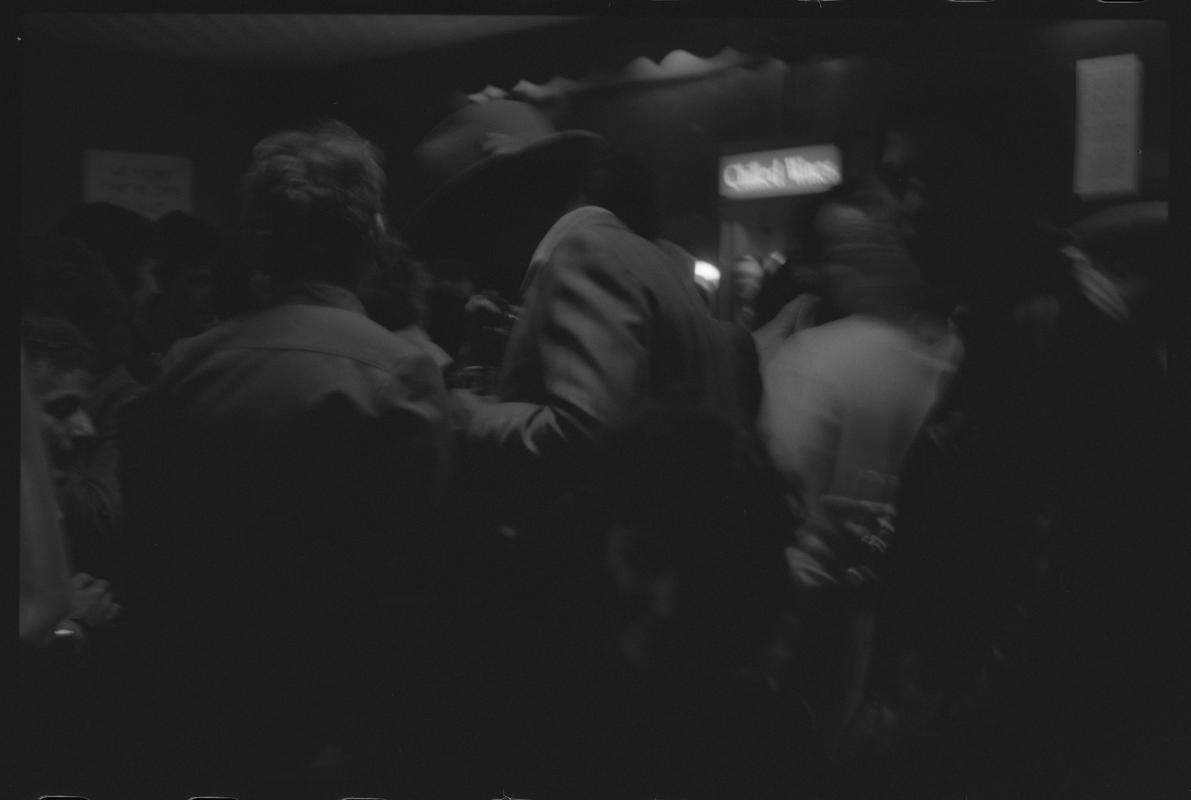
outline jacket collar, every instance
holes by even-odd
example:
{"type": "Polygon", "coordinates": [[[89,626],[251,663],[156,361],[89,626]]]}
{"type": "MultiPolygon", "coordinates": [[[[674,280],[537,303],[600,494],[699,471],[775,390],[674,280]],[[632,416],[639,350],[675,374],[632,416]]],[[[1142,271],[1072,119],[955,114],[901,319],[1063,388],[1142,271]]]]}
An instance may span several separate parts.
{"type": "Polygon", "coordinates": [[[544,236],[535,251],[522,283],[520,293],[523,298],[527,296],[541,269],[548,262],[559,242],[574,231],[596,222],[611,223],[619,227],[625,227],[611,211],[601,207],[592,205],[584,205],[569,211],[557,220],[544,236]]]}
{"type": "Polygon", "coordinates": [[[277,288],[272,299],[272,305],[311,305],[336,308],[362,314],[366,313],[362,304],[354,293],[345,287],[321,281],[296,281],[277,288]]]}

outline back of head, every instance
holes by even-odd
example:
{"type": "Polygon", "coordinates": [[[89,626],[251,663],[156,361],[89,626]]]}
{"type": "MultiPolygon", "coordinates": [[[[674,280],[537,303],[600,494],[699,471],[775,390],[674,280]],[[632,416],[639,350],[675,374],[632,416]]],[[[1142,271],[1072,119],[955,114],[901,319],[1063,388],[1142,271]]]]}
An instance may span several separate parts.
{"type": "Polygon", "coordinates": [[[158,219],[153,225],[150,253],[157,261],[156,274],[162,284],[167,284],[178,271],[211,263],[221,249],[221,237],[215,226],[193,215],[180,211],[173,211],[158,219]]]}
{"type": "Polygon", "coordinates": [[[647,163],[636,155],[607,148],[594,162],[586,179],[583,194],[586,202],[606,208],[613,213],[635,233],[651,241],[657,239],[659,234],[659,219],[653,175],[647,163]]]}
{"type": "Polygon", "coordinates": [[[53,229],[55,234],[80,241],[102,257],[124,293],[131,296],[140,289],[141,277],[138,269],[149,251],[152,224],[147,218],[131,210],[108,203],[98,202],[77,205],[70,209],[53,229]]]}
{"type": "Polygon", "coordinates": [[[22,314],[20,322],[20,340],[31,364],[41,361],[46,362],[55,369],[66,372],[80,370],[95,375],[98,367],[97,353],[94,344],[74,325],[62,317],[43,313],[27,312],[22,314]]]}
{"type": "Polygon", "coordinates": [[[353,288],[374,253],[378,224],[383,209],[386,184],[380,151],[348,126],[332,120],[304,130],[282,131],[261,141],[254,147],[252,163],[243,180],[243,223],[259,266],[279,280],[318,280],[353,288]]]}
{"type": "Polygon", "coordinates": [[[816,229],[819,242],[819,266],[824,279],[824,288],[834,309],[841,314],[862,313],[884,315],[924,310],[926,287],[910,256],[898,241],[894,226],[879,213],[853,203],[839,202],[822,207],[816,217],[816,229]]]}

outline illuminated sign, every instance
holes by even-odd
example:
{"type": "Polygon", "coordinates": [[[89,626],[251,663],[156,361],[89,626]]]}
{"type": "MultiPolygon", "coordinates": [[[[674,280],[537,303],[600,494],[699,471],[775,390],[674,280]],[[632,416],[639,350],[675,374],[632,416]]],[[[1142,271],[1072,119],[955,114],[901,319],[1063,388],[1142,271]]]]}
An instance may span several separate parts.
{"type": "Polygon", "coordinates": [[[805,194],[826,191],[842,181],[841,159],[839,149],[832,144],[734,155],[722,158],[720,165],[720,194],[725,197],[739,199],[805,194]]]}

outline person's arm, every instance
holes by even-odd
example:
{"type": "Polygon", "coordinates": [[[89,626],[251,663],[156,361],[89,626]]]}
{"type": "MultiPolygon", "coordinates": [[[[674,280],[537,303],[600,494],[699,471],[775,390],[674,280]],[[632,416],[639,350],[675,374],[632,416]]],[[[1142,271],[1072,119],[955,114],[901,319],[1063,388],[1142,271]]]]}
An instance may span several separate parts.
{"type": "Polygon", "coordinates": [[[71,591],[67,553],[59,522],[44,444],[38,422],[35,401],[29,384],[24,350],[21,355],[20,548],[20,580],[19,635],[22,643],[39,644],[46,642],[54,627],[70,611],[71,591]]]}
{"type": "Polygon", "coordinates": [[[577,236],[562,242],[539,276],[535,296],[525,313],[533,316],[527,321],[536,340],[527,346],[539,348],[544,402],[468,403],[465,436],[467,454],[479,457],[499,471],[524,476],[527,470],[536,477],[564,472],[591,443],[593,439],[627,411],[649,379],[650,310],[643,288],[616,254],[577,236]]]}
{"type": "Polygon", "coordinates": [[[118,563],[118,554],[124,543],[124,509],[119,471],[120,455],[120,420],[126,406],[147,391],[144,387],[129,385],[116,388],[115,396],[111,396],[92,414],[97,428],[95,440],[89,443],[85,462],[73,477],[68,490],[63,496],[63,512],[70,525],[90,538],[94,545],[113,556],[111,560],[105,561],[104,567],[118,563]]]}
{"type": "Polygon", "coordinates": [[[430,353],[410,359],[403,373],[391,376],[381,389],[378,404],[382,411],[377,435],[388,443],[380,457],[389,472],[383,480],[395,502],[394,515],[407,518],[415,508],[424,514],[432,513],[444,499],[451,479],[452,461],[452,437],[446,388],[439,364],[430,353]]]}
{"type": "Polygon", "coordinates": [[[769,322],[751,333],[756,341],[761,364],[765,365],[789,337],[804,329],[814,326],[814,315],[817,307],[820,303],[820,297],[804,292],[786,304],[769,322]]]}
{"type": "Polygon", "coordinates": [[[763,369],[764,389],[758,429],[772,462],[786,484],[792,508],[806,508],[806,523],[797,533],[797,544],[789,554],[797,578],[812,586],[833,581],[835,555],[828,540],[827,513],[819,499],[829,488],[835,464],[841,427],[840,409],[831,384],[816,368],[816,354],[803,338],[796,337],[785,343],[763,369]]]}

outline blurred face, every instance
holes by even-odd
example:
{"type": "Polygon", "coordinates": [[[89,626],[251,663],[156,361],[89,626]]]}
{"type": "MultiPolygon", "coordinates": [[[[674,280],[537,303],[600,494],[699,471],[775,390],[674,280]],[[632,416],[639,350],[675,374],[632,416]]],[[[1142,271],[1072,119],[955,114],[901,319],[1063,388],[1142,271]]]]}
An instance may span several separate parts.
{"type": "Polygon", "coordinates": [[[733,277],[736,295],[740,301],[747,304],[753,302],[761,291],[764,273],[760,264],[753,258],[738,260],[734,266],[733,277]]]}
{"type": "Polygon", "coordinates": [[[40,407],[41,428],[46,442],[54,482],[62,483],[69,469],[78,461],[83,443],[95,436],[93,423],[84,406],[89,396],[93,375],[81,369],[61,370],[43,358],[31,361],[30,370],[34,395],[40,407]]]}
{"type": "Polygon", "coordinates": [[[213,325],[217,320],[212,301],[211,279],[213,265],[209,263],[182,269],[177,272],[169,286],[167,296],[172,315],[184,332],[191,335],[199,333],[213,325]]]}
{"type": "Polygon", "coordinates": [[[894,132],[887,136],[880,164],[881,177],[893,200],[895,225],[902,240],[910,247],[920,245],[923,235],[930,236],[930,217],[934,209],[928,198],[926,182],[922,176],[925,145],[925,137],[906,130],[894,132]]]}
{"type": "Polygon", "coordinates": [[[979,242],[988,235],[988,221],[972,202],[973,194],[963,188],[965,178],[931,168],[931,154],[942,145],[938,134],[924,127],[908,127],[887,135],[879,167],[880,176],[892,200],[893,221],[899,238],[925,279],[936,286],[950,286],[964,293],[974,277],[971,271],[979,242]]]}

